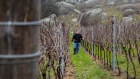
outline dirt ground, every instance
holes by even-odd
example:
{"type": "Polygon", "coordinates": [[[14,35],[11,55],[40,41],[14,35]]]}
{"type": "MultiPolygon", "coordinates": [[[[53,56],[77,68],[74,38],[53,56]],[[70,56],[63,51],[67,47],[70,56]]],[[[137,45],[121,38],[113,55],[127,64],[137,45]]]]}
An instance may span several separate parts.
{"type": "Polygon", "coordinates": [[[74,78],[75,74],[74,76],[75,69],[74,71],[74,66],[71,61],[71,54],[69,52],[68,58],[69,56],[67,63],[65,75],[64,79],[74,79],[74,78]]]}

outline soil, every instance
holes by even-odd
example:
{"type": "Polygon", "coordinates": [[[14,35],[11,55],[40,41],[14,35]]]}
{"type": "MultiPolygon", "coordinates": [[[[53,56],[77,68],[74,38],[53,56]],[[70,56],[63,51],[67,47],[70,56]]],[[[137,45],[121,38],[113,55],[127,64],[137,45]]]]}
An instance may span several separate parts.
{"type": "Polygon", "coordinates": [[[74,79],[74,78],[75,74],[74,76],[75,69],[74,71],[74,66],[71,61],[71,54],[69,52],[68,58],[69,56],[67,63],[65,75],[64,79],[74,79]]]}
{"type": "MultiPolygon", "coordinates": [[[[64,79],[74,79],[75,77],[74,72],[75,74],[74,66],[71,61],[71,55],[72,54],[68,53],[68,58],[66,67],[64,79]]],[[[55,79],[54,75],[51,79],[55,79]]]]}

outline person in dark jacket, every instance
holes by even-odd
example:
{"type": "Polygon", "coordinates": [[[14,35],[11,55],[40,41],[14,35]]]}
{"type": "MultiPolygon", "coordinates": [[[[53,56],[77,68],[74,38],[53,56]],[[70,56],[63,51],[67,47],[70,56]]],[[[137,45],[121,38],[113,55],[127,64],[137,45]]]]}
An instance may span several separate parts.
{"type": "Polygon", "coordinates": [[[76,30],[76,33],[73,35],[72,42],[74,41],[73,48],[74,46],[74,54],[78,54],[80,45],[81,43],[82,38],[83,39],[82,35],[81,35],[79,30],[76,30]]]}

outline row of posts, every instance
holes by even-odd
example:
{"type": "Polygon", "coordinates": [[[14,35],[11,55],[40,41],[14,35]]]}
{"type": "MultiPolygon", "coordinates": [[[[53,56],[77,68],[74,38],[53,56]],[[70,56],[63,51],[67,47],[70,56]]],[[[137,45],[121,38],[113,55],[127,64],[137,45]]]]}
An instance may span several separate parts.
{"type": "MultiPolygon", "coordinates": [[[[113,71],[117,70],[116,69],[115,65],[116,63],[116,50],[115,46],[116,42],[116,16],[113,16],[113,71]]],[[[93,36],[94,29],[92,26],[92,56],[94,56],[94,45],[93,43],[94,37],[93,38],[94,34],[93,36]]]]}
{"type": "MultiPolygon", "coordinates": [[[[12,1],[12,0],[7,1],[5,0],[0,0],[0,21],[3,26],[0,25],[0,55],[4,55],[6,57],[0,58],[0,62],[4,62],[6,64],[0,64],[0,79],[37,79],[38,75],[37,70],[38,72],[38,62],[36,61],[38,58],[34,56],[37,56],[39,49],[39,26],[32,26],[35,25],[35,21],[39,21],[40,19],[40,0],[36,0],[36,1],[29,0],[25,1],[26,0],[21,0],[17,1],[20,2],[17,4],[27,4],[25,5],[14,5],[12,1]],[[22,28],[21,25],[17,23],[17,25],[11,26],[13,21],[19,22],[23,22],[22,28]],[[22,56],[24,60],[27,60],[26,62],[14,64],[17,60],[22,61],[22,56]],[[28,24],[24,24],[24,22],[28,22],[29,21],[32,23],[28,24]],[[13,64],[7,64],[11,62],[13,62],[13,64]],[[10,57],[14,59],[11,60],[9,59],[10,57]],[[21,58],[19,58],[16,56],[21,56],[21,58]],[[6,16],[11,16],[13,17],[8,17],[6,16]],[[9,24],[8,20],[9,21],[11,22],[9,24]],[[29,58],[29,59],[25,59],[25,58],[29,58]],[[35,9],[31,8],[34,7],[35,9]],[[10,52],[7,51],[11,50],[10,51],[10,52]],[[24,26],[29,26],[27,27],[24,26]],[[36,49],[34,50],[31,49],[36,49]],[[16,59],[13,58],[18,58],[16,59]],[[6,20],[7,22],[5,22],[6,20]],[[30,7],[31,6],[33,7],[30,7]],[[13,10],[14,9],[16,10],[13,10]],[[14,11],[16,12],[13,12],[14,11]],[[35,16],[37,17],[34,17],[35,16]],[[6,29],[8,30],[5,30],[6,29]],[[7,32],[8,31],[10,32],[7,32]],[[30,62],[29,60],[30,59],[30,62]]],[[[113,35],[113,69],[115,72],[115,54],[116,56],[115,47],[115,38],[116,32],[115,28],[116,18],[114,15],[114,21],[113,28],[114,26],[113,35]]],[[[62,61],[62,73],[64,79],[64,52],[63,50],[62,61]]],[[[93,28],[92,31],[92,56],[94,56],[93,41],[93,28]]]]}

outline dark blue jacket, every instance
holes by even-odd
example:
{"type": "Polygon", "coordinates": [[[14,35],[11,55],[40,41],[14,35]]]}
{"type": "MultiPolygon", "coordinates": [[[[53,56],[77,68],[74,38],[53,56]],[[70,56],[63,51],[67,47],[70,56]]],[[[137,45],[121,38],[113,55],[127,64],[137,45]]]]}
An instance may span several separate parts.
{"type": "Polygon", "coordinates": [[[74,43],[81,43],[82,38],[83,38],[81,34],[74,34],[72,39],[72,43],[74,39],[74,43]]]}

